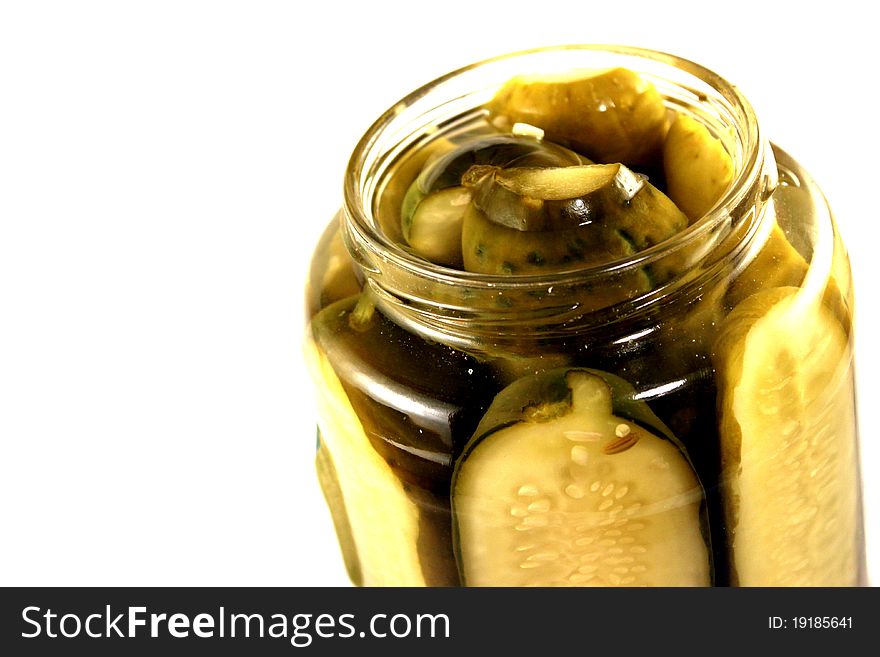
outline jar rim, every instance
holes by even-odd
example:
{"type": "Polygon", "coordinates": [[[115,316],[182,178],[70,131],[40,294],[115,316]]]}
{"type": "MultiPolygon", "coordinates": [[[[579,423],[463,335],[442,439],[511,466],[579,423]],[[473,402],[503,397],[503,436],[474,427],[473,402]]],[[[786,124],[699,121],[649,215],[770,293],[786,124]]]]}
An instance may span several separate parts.
{"type": "MultiPolygon", "coordinates": [[[[624,45],[588,44],[568,44],[520,50],[485,59],[454,70],[425,84],[403,97],[382,114],[366,131],[350,157],[344,179],[344,215],[347,230],[355,233],[358,244],[383,261],[406,270],[408,274],[440,284],[463,285],[473,288],[490,288],[500,291],[518,291],[555,284],[577,284],[647,266],[690,245],[731,218],[730,208],[740,207],[752,196],[761,176],[765,147],[753,107],[738,88],[713,71],[687,59],[661,51],[624,45]],[[630,57],[665,66],[688,74],[715,90],[741,120],[736,122],[737,136],[742,148],[742,163],[724,194],[709,212],[675,235],[639,252],[605,263],[546,274],[484,274],[450,268],[430,262],[409,252],[370,221],[367,209],[372,205],[361,196],[361,181],[368,156],[382,134],[405,109],[449,81],[475,70],[509,60],[565,51],[593,52],[630,57]]],[[[773,191],[769,180],[759,192],[762,201],[773,191]]]]}

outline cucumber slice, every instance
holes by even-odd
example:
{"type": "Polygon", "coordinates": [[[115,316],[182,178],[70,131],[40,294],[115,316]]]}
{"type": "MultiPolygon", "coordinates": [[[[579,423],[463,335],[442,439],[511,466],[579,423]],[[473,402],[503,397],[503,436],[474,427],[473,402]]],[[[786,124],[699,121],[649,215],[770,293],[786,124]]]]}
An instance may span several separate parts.
{"type": "Polygon", "coordinates": [[[711,584],[710,554],[705,537],[704,492],[682,448],[645,405],[632,401],[631,392],[619,379],[592,370],[563,368],[519,380],[499,393],[456,463],[452,486],[455,548],[464,584],[474,586],[706,586],[711,584]]]}
{"type": "Polygon", "coordinates": [[[722,464],[725,486],[724,493],[734,582],[742,586],[851,586],[857,584],[859,565],[858,530],[858,484],[851,345],[839,321],[825,305],[794,287],[761,291],[745,300],[726,319],[716,346],[722,464]]]}
{"type": "Polygon", "coordinates": [[[668,194],[676,204],[691,220],[695,220],[707,213],[723,195],[732,181],[733,173],[733,161],[720,140],[713,136],[705,125],[688,116],[679,114],[671,126],[664,142],[663,157],[668,194]]]}
{"type": "Polygon", "coordinates": [[[423,198],[416,207],[408,224],[404,224],[404,237],[416,253],[432,262],[450,267],[461,268],[463,264],[461,249],[462,222],[466,208],[471,199],[470,192],[462,186],[443,189],[432,193],[423,198]]]}
{"type": "Polygon", "coordinates": [[[591,194],[608,186],[615,180],[622,168],[620,164],[606,164],[548,168],[518,167],[506,170],[499,170],[495,176],[495,182],[518,195],[544,200],[566,200],[591,194]]]}
{"type": "Polygon", "coordinates": [[[662,99],[654,86],[634,72],[621,68],[601,70],[580,70],[564,74],[544,76],[517,76],[507,82],[487,105],[492,122],[503,127],[517,123],[526,123],[543,129],[548,140],[565,144],[601,163],[649,164],[658,158],[666,128],[666,110],[662,99]]]}
{"type": "MultiPolygon", "coordinates": [[[[419,512],[417,505],[409,498],[402,483],[372,446],[332,366],[313,341],[308,341],[306,349],[306,358],[313,376],[320,377],[321,383],[316,386],[320,428],[323,444],[332,456],[338,475],[337,480],[357,553],[362,584],[366,586],[424,586],[425,582],[418,554],[419,512]]],[[[336,499],[336,493],[324,486],[328,499],[336,499]]],[[[345,553],[345,537],[339,536],[345,553]]]]}
{"type": "Polygon", "coordinates": [[[311,323],[313,371],[326,372],[317,380],[325,425],[321,432],[335,464],[366,585],[402,583],[399,565],[384,560],[401,561],[408,577],[412,575],[411,561],[416,559],[422,572],[410,585],[445,585],[459,582],[452,552],[449,494],[453,458],[473,432],[499,387],[489,366],[468,355],[440,344],[428,342],[394,324],[373,306],[373,296],[368,292],[326,307],[311,323]],[[364,545],[368,546],[370,557],[364,554],[364,545]]]}
{"type": "MultiPolygon", "coordinates": [[[[388,172],[381,182],[376,197],[378,201],[375,209],[377,222],[383,233],[395,241],[402,241],[401,209],[411,189],[427,162],[455,148],[456,144],[448,138],[436,138],[411,148],[401,155],[388,172]]],[[[413,208],[412,199],[406,201],[413,208]]]]}
{"type": "Polygon", "coordinates": [[[363,581],[360,570],[360,564],[354,540],[336,470],[331,457],[327,449],[320,441],[320,431],[315,463],[318,479],[327,504],[330,510],[332,519],[348,576],[355,586],[363,586],[363,581]]]}

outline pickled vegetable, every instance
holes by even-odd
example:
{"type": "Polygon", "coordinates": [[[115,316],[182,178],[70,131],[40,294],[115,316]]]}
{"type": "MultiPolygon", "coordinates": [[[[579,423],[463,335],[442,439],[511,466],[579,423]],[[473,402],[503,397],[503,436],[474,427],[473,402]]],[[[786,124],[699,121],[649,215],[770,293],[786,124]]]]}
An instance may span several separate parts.
{"type": "Polygon", "coordinates": [[[407,203],[406,199],[413,184],[427,162],[456,148],[455,142],[445,137],[430,140],[420,146],[412,148],[404,153],[390,170],[382,184],[381,191],[378,197],[379,201],[376,208],[376,219],[383,232],[392,239],[399,242],[403,240],[401,221],[401,207],[407,203]]]}
{"type": "Polygon", "coordinates": [[[750,295],[762,290],[799,285],[803,282],[808,268],[806,260],[791,244],[778,224],[774,223],[770,233],[758,252],[741,274],[732,281],[728,294],[728,302],[735,306],[750,295]]]}
{"type": "Polygon", "coordinates": [[[339,543],[348,576],[355,585],[359,586],[363,584],[357,550],[345,506],[345,502],[335,467],[327,448],[319,443],[315,462],[318,479],[327,504],[330,510],[332,519],[339,543]]]}
{"type": "Polygon", "coordinates": [[[566,145],[600,163],[623,163],[629,165],[650,164],[658,159],[666,129],[666,111],[662,98],[652,84],[634,72],[621,68],[607,70],[585,70],[550,76],[517,76],[507,82],[487,105],[494,122],[504,128],[519,121],[544,129],[546,139],[566,145]]]}
{"type": "MultiPolygon", "coordinates": [[[[313,350],[334,386],[330,400],[337,406],[357,414],[351,418],[338,411],[342,425],[336,431],[336,419],[321,431],[339,474],[349,518],[356,540],[366,531],[370,556],[384,545],[391,556],[409,555],[399,543],[410,543],[424,584],[435,586],[458,584],[458,577],[452,553],[449,484],[452,473],[452,455],[469,438],[499,386],[490,368],[472,357],[439,344],[428,343],[391,322],[374,307],[369,292],[328,307],[312,321],[313,350]],[[368,518],[395,504],[407,509],[406,521],[399,532],[390,515],[368,529],[368,518]],[[346,481],[346,468],[358,470],[361,458],[366,459],[361,479],[382,479],[376,491],[358,485],[358,479],[346,481]],[[385,501],[381,495],[404,496],[412,508],[399,501],[385,501]],[[356,439],[350,438],[354,420],[358,419],[356,439]]],[[[369,581],[369,573],[384,566],[372,556],[365,557],[357,542],[365,584],[369,581]]],[[[336,418],[332,413],[321,417],[336,418]]]]}
{"type": "MultiPolygon", "coordinates": [[[[464,215],[462,242],[464,268],[469,271],[501,274],[550,272],[606,263],[642,250],[674,235],[687,226],[687,219],[665,195],[621,164],[547,168],[480,169],[465,175],[465,183],[474,189],[474,202],[464,215]],[[502,188],[512,196],[511,204],[528,204],[530,223],[519,230],[512,228],[510,219],[499,215],[504,209],[483,203],[486,188],[502,188]]],[[[635,284],[637,289],[651,289],[646,272],[635,272],[644,279],[635,284]]],[[[516,211],[521,218],[527,213],[516,211]]]]}
{"type": "Polygon", "coordinates": [[[318,382],[322,437],[316,464],[350,576],[358,584],[450,586],[840,586],[860,583],[860,531],[851,341],[852,293],[845,249],[826,225],[824,201],[807,174],[785,153],[743,141],[737,99],[728,94],[701,100],[700,85],[682,87],[675,78],[663,79],[663,98],[647,77],[616,68],[514,77],[485,105],[452,115],[473,96],[443,97],[446,104],[415,118],[416,104],[394,117],[357,171],[364,207],[346,215],[355,267],[336,231],[323,239],[310,274],[310,361],[318,382]],[[690,226],[723,204],[719,221],[690,226]],[[757,152],[756,175],[736,176],[757,152]],[[456,270],[430,275],[424,261],[456,270]]]}
{"type": "MultiPolygon", "coordinates": [[[[491,220],[472,203],[466,209],[462,226],[462,247],[464,270],[473,272],[505,275],[518,274],[533,274],[575,269],[609,262],[637,252],[628,236],[615,230],[601,230],[591,226],[583,226],[567,230],[551,231],[521,231],[501,226],[491,220]]],[[[650,290],[650,281],[644,272],[638,271],[630,278],[639,290],[650,290]]]]}
{"type": "MultiPolygon", "coordinates": [[[[322,437],[336,467],[338,484],[357,553],[357,561],[363,585],[424,586],[425,582],[418,555],[419,509],[405,491],[402,483],[372,446],[333,368],[314,343],[309,343],[306,354],[313,372],[320,373],[322,384],[318,389],[319,420],[322,437]],[[395,539],[390,541],[386,533],[388,527],[394,527],[395,539]]],[[[338,493],[325,485],[325,494],[332,500],[338,493]]]]}
{"type": "Polygon", "coordinates": [[[461,246],[462,223],[467,206],[471,200],[470,192],[465,188],[458,186],[444,189],[430,193],[419,202],[413,212],[412,218],[404,227],[404,236],[407,242],[417,254],[435,263],[460,269],[463,265],[461,246]]]}
{"type": "Polygon", "coordinates": [[[611,376],[585,369],[559,369],[517,381],[497,396],[456,463],[452,491],[456,552],[464,583],[473,586],[706,586],[711,584],[710,555],[704,535],[703,490],[686,456],[662,424],[643,404],[631,401],[631,390],[611,376]]]}
{"type": "MultiPolygon", "coordinates": [[[[495,177],[497,183],[520,196],[546,200],[566,200],[588,195],[606,188],[614,182],[620,179],[620,175],[625,168],[616,164],[550,168],[520,167],[498,171],[495,177]]],[[[627,197],[632,198],[637,190],[628,190],[627,197]]],[[[634,180],[632,185],[640,187],[640,181],[634,180]]]]}
{"type": "Polygon", "coordinates": [[[693,221],[707,213],[722,196],[731,183],[733,175],[733,161],[720,140],[713,136],[705,125],[686,115],[679,114],[671,126],[665,140],[663,152],[664,168],[669,196],[684,213],[693,221]]]}
{"type": "Polygon", "coordinates": [[[338,221],[334,220],[324,232],[316,248],[309,271],[306,300],[306,311],[308,318],[312,317],[328,305],[357,294],[361,286],[356,276],[351,258],[341,238],[338,221]]]}
{"type": "Polygon", "coordinates": [[[465,173],[473,166],[487,165],[500,167],[519,166],[567,166],[588,163],[584,158],[564,147],[530,136],[506,134],[500,134],[491,136],[479,135],[465,140],[452,149],[446,149],[427,159],[418,175],[409,187],[400,205],[401,228],[405,240],[412,246],[409,236],[415,212],[427,195],[444,189],[460,186],[465,173]]]}
{"type": "Polygon", "coordinates": [[[718,375],[722,463],[725,486],[725,502],[734,582],[742,586],[855,586],[858,570],[858,492],[850,342],[837,318],[819,301],[792,287],[764,290],[746,299],[727,317],[716,347],[718,375]]]}

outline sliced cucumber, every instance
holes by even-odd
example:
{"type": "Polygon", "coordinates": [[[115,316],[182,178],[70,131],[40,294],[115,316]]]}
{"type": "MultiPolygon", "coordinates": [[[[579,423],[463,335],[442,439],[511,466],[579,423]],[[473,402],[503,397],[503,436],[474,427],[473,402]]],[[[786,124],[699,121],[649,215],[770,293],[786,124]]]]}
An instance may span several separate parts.
{"type": "Polygon", "coordinates": [[[507,82],[487,105],[494,124],[503,126],[524,122],[544,130],[547,139],[565,144],[601,163],[650,164],[658,158],[666,128],[666,110],[662,99],[654,86],[635,72],[621,68],[601,70],[582,70],[564,74],[517,76],[507,82]]]}
{"type": "MultiPolygon", "coordinates": [[[[425,582],[418,554],[419,509],[407,494],[402,483],[387,463],[373,448],[335,372],[325,356],[312,340],[305,350],[312,375],[320,378],[320,385],[316,386],[321,436],[336,468],[343,507],[349,523],[357,554],[362,584],[368,586],[424,586],[425,582]]],[[[323,484],[328,500],[337,499],[337,493],[323,484]]],[[[339,535],[343,551],[347,551],[346,536],[339,535]]]]}
{"type": "Polygon", "coordinates": [[[461,246],[462,223],[465,211],[471,199],[470,191],[459,186],[440,190],[427,195],[417,204],[408,223],[404,225],[404,237],[414,251],[431,262],[460,269],[463,265],[461,246]]]}
{"type": "Polygon", "coordinates": [[[449,488],[452,472],[452,455],[468,440],[499,387],[489,366],[473,357],[440,344],[428,342],[390,322],[373,304],[374,296],[367,292],[331,305],[316,316],[311,323],[310,359],[317,381],[323,443],[334,462],[366,585],[390,584],[439,585],[458,583],[458,575],[452,554],[449,488]],[[413,560],[421,568],[416,578],[413,560]]]}
{"type": "Polygon", "coordinates": [[[563,368],[519,380],[498,394],[456,464],[452,488],[455,547],[463,582],[472,586],[704,586],[711,585],[710,551],[707,547],[703,489],[682,449],[647,407],[631,400],[631,391],[618,379],[591,370],[563,368]]]}
{"type": "Polygon", "coordinates": [[[734,582],[742,586],[854,586],[858,578],[858,481],[850,342],[836,317],[817,297],[809,298],[806,290],[778,288],[759,292],[745,299],[725,320],[715,348],[716,356],[724,495],[734,582]]]}
{"type": "Polygon", "coordinates": [[[679,114],[667,133],[663,148],[664,169],[669,195],[691,220],[695,220],[707,213],[721,197],[730,185],[733,175],[733,161],[720,140],[713,136],[705,125],[688,116],[679,114]]]}
{"type": "Polygon", "coordinates": [[[426,163],[455,148],[456,144],[446,137],[432,139],[406,151],[390,169],[381,182],[377,193],[376,218],[383,233],[395,241],[402,241],[401,207],[426,163]]]}
{"type": "Polygon", "coordinates": [[[346,509],[343,495],[333,461],[326,447],[319,442],[315,463],[319,482],[327,504],[330,510],[332,519],[348,576],[356,586],[364,585],[360,570],[360,563],[346,509]]]}
{"type": "Polygon", "coordinates": [[[544,200],[567,200],[591,194],[612,184],[623,167],[618,164],[602,164],[565,167],[539,168],[533,167],[519,167],[498,171],[494,178],[497,183],[518,195],[544,200]]]}

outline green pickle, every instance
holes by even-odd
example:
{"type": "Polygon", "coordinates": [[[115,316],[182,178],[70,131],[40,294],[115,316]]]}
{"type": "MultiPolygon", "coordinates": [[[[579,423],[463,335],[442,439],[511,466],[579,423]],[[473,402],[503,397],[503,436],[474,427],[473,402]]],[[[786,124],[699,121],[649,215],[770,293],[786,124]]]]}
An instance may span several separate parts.
{"type": "Polygon", "coordinates": [[[615,66],[519,74],[499,84],[482,106],[432,126],[395,154],[375,185],[373,227],[386,254],[362,239],[349,214],[341,213],[321,240],[309,272],[306,356],[316,386],[320,436],[316,464],[350,578],[363,586],[847,586],[862,583],[856,432],[852,378],[852,289],[846,255],[812,180],[787,154],[774,149],[749,189],[738,178],[747,162],[736,127],[706,119],[700,95],[688,105],[656,77],[615,66]]]}
{"type": "MultiPolygon", "coordinates": [[[[384,318],[366,293],[330,305],[312,320],[311,343],[313,352],[324,361],[324,375],[332,379],[330,403],[347,410],[346,414],[337,410],[322,429],[323,441],[338,470],[344,467],[357,470],[372,462],[375,466],[374,481],[382,480],[382,488],[352,486],[346,496],[345,481],[341,482],[350,524],[362,523],[361,532],[355,532],[355,546],[360,538],[373,545],[396,544],[383,523],[370,519],[392,503],[407,510],[408,530],[414,541],[409,550],[386,550],[389,557],[397,555],[396,571],[405,563],[410,567],[399,576],[403,585],[456,585],[457,573],[452,555],[448,487],[452,472],[452,453],[469,437],[497,386],[490,371],[474,358],[439,344],[427,344],[384,318]],[[345,427],[357,423],[357,431],[345,427]]],[[[375,562],[360,566],[366,577],[390,565],[371,555],[375,562]]]]}
{"type": "Polygon", "coordinates": [[[633,401],[630,387],[603,372],[567,368],[520,379],[498,394],[458,459],[451,489],[456,552],[464,584],[479,586],[709,586],[712,574],[703,489],[682,447],[646,406],[633,401]]]}

